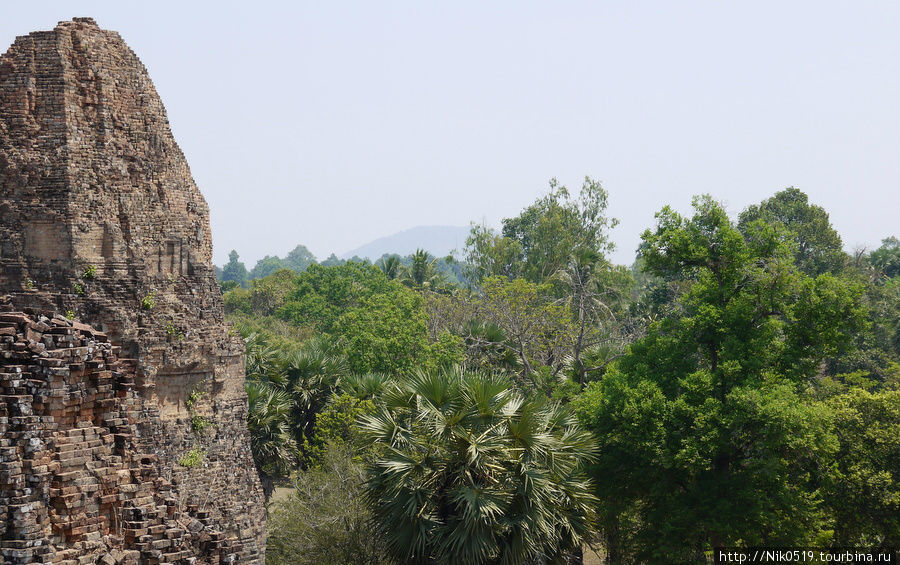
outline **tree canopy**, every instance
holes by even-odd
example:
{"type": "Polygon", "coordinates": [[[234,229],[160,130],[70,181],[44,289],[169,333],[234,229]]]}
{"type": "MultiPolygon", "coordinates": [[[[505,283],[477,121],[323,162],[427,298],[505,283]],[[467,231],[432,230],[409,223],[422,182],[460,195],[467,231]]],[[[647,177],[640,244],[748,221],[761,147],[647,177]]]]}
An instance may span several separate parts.
{"type": "Polygon", "coordinates": [[[221,280],[227,282],[233,282],[243,286],[245,285],[248,277],[248,273],[246,268],[243,263],[239,261],[239,254],[233,249],[229,254],[229,262],[225,264],[222,270],[221,280]]]}
{"type": "Polygon", "coordinates": [[[474,226],[467,241],[467,258],[471,266],[471,275],[477,280],[490,276],[505,276],[511,278],[520,275],[532,282],[542,283],[564,268],[570,256],[578,250],[587,249],[604,256],[613,246],[607,231],[618,223],[616,219],[607,216],[608,195],[599,182],[586,176],[577,198],[573,198],[566,187],[551,179],[549,192],[526,208],[516,217],[503,219],[502,235],[484,227],[474,226]]]}
{"type": "Polygon", "coordinates": [[[587,177],[577,197],[558,184],[496,230],[473,225],[464,259],[435,258],[421,248],[409,256],[386,255],[375,262],[331,256],[320,264],[300,245],[285,258],[265,257],[248,275],[235,251],[223,270],[232,279],[221,283],[226,314],[247,342],[248,425],[254,459],[267,488],[293,481],[294,494],[271,507],[270,559],[280,563],[508,563],[575,562],[583,548],[602,547],[608,564],[708,562],[715,546],[891,547],[900,545],[900,281],[898,240],[891,235],[875,250],[846,255],[825,211],[791,187],[731,218],[711,196],[696,197],[688,217],[664,206],[646,231],[632,267],[611,264],[606,191],[587,177]]]}
{"type": "Polygon", "coordinates": [[[783,227],[782,236],[785,242],[791,245],[798,268],[805,273],[812,276],[824,273],[837,273],[842,269],[846,259],[839,234],[831,226],[827,212],[820,206],[809,204],[807,195],[796,188],[790,187],[757,205],[751,205],[741,214],[738,227],[744,233],[755,220],[761,220],[783,227]]]}
{"type": "Polygon", "coordinates": [[[795,269],[793,252],[779,225],[759,220],[743,225],[744,234],[734,226],[721,206],[707,196],[694,199],[695,215],[688,220],[667,207],[657,214],[657,229],[643,233],[642,257],[648,270],[657,276],[683,279],[688,285],[671,315],[650,324],[646,336],[631,345],[626,356],[600,382],[592,384],[578,401],[581,417],[600,438],[601,457],[594,473],[604,481],[606,539],[617,554],[631,545],[639,559],[676,563],[696,562],[707,548],[734,545],[784,545],[812,543],[825,526],[815,478],[836,444],[823,406],[804,401],[803,392],[826,355],[837,354],[851,345],[853,332],[863,328],[862,289],[825,274],[812,278],[795,269]]]}

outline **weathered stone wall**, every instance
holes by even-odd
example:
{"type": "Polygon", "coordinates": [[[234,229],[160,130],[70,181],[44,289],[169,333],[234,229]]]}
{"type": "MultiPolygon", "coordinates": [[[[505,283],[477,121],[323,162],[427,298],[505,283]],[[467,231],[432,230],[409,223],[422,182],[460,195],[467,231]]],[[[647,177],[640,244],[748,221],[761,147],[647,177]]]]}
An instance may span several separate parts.
{"type": "MultiPolygon", "coordinates": [[[[258,563],[264,556],[264,513],[262,494],[249,450],[243,382],[243,349],[240,340],[228,333],[212,267],[208,208],[169,129],[165,111],[143,65],[116,33],[99,29],[91,19],[75,19],[52,30],[20,37],[0,60],[0,291],[8,296],[8,309],[69,315],[95,327],[88,335],[103,335],[121,351],[119,363],[128,373],[101,377],[77,367],[67,381],[85,400],[92,386],[116,386],[117,377],[134,384],[117,390],[116,399],[129,399],[112,423],[94,409],[95,400],[72,404],[67,409],[78,413],[63,424],[58,415],[32,409],[27,431],[42,434],[62,426],[95,431],[88,443],[114,440],[115,452],[97,452],[101,458],[120,457],[122,467],[108,467],[156,478],[139,483],[145,495],[129,497],[120,491],[98,515],[100,545],[90,550],[79,529],[58,529],[50,519],[27,524],[12,514],[3,515],[1,550],[24,551],[23,540],[46,547],[33,562],[93,562],[110,549],[137,551],[141,562],[154,563],[168,553],[200,562],[258,563]],[[137,522],[157,520],[164,505],[168,514],[199,517],[203,533],[220,537],[215,544],[175,544],[179,551],[165,552],[160,537],[154,547],[139,546],[142,533],[129,538],[114,528],[108,512],[130,512],[137,522]],[[203,454],[201,463],[191,466],[179,464],[189,454],[203,454]],[[120,443],[117,435],[132,434],[128,442],[120,443]]],[[[0,495],[19,500],[21,481],[30,481],[28,472],[16,478],[0,467],[0,495]]],[[[34,392],[12,393],[4,390],[0,403],[9,412],[33,402],[34,392]]],[[[20,466],[27,447],[18,447],[0,452],[0,465],[20,466]]],[[[96,461],[85,459],[83,468],[47,472],[82,473],[68,489],[88,481],[96,461]]],[[[41,370],[30,370],[33,390],[54,389],[41,370]]],[[[32,344],[27,331],[11,341],[11,355],[32,344]]],[[[38,361],[15,358],[16,365],[41,367],[38,361]]],[[[67,515],[65,505],[56,508],[57,515],[67,515]]]]}
{"type": "MultiPolygon", "coordinates": [[[[195,556],[210,562],[226,562],[243,549],[218,528],[203,504],[184,499],[196,477],[187,471],[172,470],[163,474],[153,436],[141,436],[137,424],[149,419],[132,366],[120,362],[106,335],[83,324],[36,313],[0,312],[0,427],[3,439],[0,445],[0,530],[2,563],[166,563],[177,563],[195,556]]],[[[183,436],[179,447],[187,449],[195,442],[183,436]]],[[[208,497],[219,495],[212,484],[208,497]]]]}

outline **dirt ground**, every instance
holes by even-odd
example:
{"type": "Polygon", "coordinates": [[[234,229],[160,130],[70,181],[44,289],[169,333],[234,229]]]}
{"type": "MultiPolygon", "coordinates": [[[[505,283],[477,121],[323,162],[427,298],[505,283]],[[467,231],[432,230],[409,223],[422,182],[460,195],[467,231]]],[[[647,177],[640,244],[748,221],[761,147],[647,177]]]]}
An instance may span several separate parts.
{"type": "Polygon", "coordinates": [[[284,500],[294,491],[293,487],[285,486],[276,486],[270,500],[270,504],[275,502],[279,502],[284,500]]]}
{"type": "Polygon", "coordinates": [[[583,565],[603,565],[604,561],[603,551],[597,546],[597,552],[593,551],[590,547],[585,546],[583,549],[583,565]]]}

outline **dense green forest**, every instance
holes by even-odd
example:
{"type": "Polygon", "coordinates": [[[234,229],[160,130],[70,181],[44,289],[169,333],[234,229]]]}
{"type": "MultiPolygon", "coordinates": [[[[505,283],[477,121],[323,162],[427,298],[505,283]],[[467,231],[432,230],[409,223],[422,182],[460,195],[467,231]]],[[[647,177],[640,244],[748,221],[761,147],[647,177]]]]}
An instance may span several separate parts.
{"type": "Polygon", "coordinates": [[[227,315],[247,344],[247,386],[253,454],[269,496],[277,484],[293,490],[271,502],[267,559],[274,564],[425,563],[506,564],[577,561],[580,555],[597,552],[610,563],[694,563],[710,561],[714,546],[900,547],[900,241],[889,236],[878,249],[847,253],[826,212],[791,187],[731,218],[712,196],[696,196],[690,217],[665,206],[645,233],[632,267],[610,263],[612,219],[602,185],[588,177],[577,194],[552,180],[547,193],[496,230],[474,225],[462,257],[437,259],[422,250],[409,257],[317,262],[303,245],[284,258],[266,257],[248,272],[235,251],[220,273],[227,315]]]}

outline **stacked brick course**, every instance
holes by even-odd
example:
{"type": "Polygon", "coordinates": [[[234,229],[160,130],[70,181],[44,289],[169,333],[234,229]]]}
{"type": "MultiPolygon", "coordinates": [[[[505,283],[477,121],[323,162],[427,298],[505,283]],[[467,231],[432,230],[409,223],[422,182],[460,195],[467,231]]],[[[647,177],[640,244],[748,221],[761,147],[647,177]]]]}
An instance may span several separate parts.
{"type": "Polygon", "coordinates": [[[169,128],[164,108],[142,64],[116,33],[99,29],[91,19],[75,19],[50,31],[21,36],[0,60],[0,293],[6,293],[0,311],[0,549],[4,563],[261,563],[264,559],[264,506],[246,431],[246,396],[243,390],[243,351],[241,341],[228,333],[212,268],[208,210],[169,128]]]}

